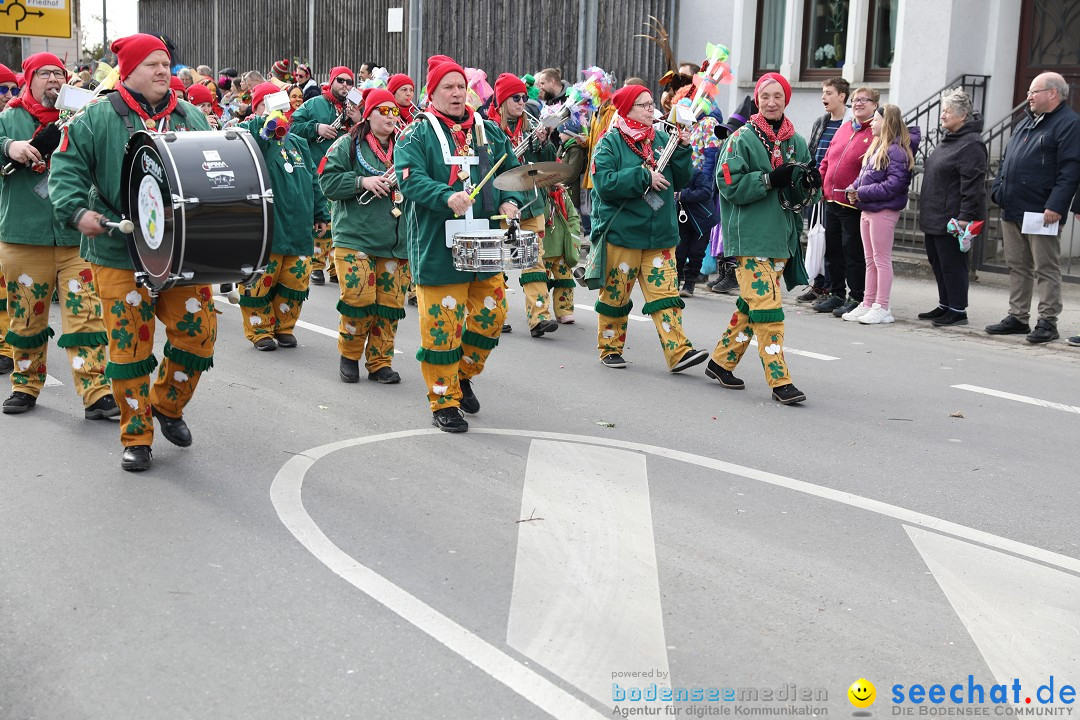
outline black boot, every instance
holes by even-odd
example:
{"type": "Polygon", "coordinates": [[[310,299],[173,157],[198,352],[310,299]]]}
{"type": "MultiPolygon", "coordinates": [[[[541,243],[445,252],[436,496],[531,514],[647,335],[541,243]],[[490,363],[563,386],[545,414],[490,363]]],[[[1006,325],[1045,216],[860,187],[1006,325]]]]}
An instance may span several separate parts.
{"type": "Polygon", "coordinates": [[[433,413],[432,424],[443,432],[454,433],[463,433],[468,431],[468,423],[464,418],[459,408],[453,407],[438,410],[433,413]]]}
{"type": "Polygon", "coordinates": [[[478,413],[480,409],[480,405],[479,401],[471,387],[471,381],[466,379],[461,379],[459,383],[461,389],[462,397],[460,402],[460,406],[463,411],[470,414],[474,414],[478,413]]]}
{"type": "Polygon", "coordinates": [[[358,383],[360,378],[358,360],[351,360],[341,355],[339,363],[339,376],[342,381],[346,383],[358,383]]]}
{"type": "Polygon", "coordinates": [[[189,429],[185,421],[181,418],[171,418],[160,413],[156,408],[152,408],[152,415],[158,419],[162,434],[170,442],[180,447],[187,447],[191,445],[193,440],[189,429]]]}
{"type": "Polygon", "coordinates": [[[143,471],[150,468],[152,459],[152,452],[150,446],[145,445],[125,446],[121,460],[121,466],[123,470],[131,472],[143,471]]]}
{"type": "Polygon", "coordinates": [[[707,366],[705,373],[707,377],[717,380],[724,388],[733,389],[745,389],[745,382],[735,376],[732,372],[724,368],[710,359],[707,366]]]}

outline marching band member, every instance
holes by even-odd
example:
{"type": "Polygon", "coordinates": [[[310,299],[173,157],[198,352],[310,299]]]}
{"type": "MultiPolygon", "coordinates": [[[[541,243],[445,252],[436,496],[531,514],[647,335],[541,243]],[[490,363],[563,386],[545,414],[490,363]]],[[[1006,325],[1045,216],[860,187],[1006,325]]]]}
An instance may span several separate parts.
{"type": "Polygon", "coordinates": [[[259,351],[273,351],[278,347],[295,348],[298,342],[292,332],[299,317],[303,303],[308,298],[311,257],[314,246],[312,229],[316,233],[324,232],[330,217],[306,143],[289,132],[278,138],[269,129],[265,97],[280,91],[275,84],[266,81],[252,90],[253,117],[239,126],[250,132],[262,152],[274,192],[274,236],[270,258],[265,271],[250,285],[239,285],[244,334],[259,351]]]}
{"type": "MultiPolygon", "coordinates": [[[[524,193],[526,203],[521,212],[521,230],[536,232],[540,244],[539,258],[536,265],[522,270],[519,280],[523,292],[527,319],[532,337],[539,337],[558,329],[558,323],[551,317],[547,270],[544,264],[545,195],[537,190],[524,193]]],[[[503,73],[497,79],[494,90],[494,103],[489,113],[507,136],[512,147],[516,148],[528,140],[527,146],[517,159],[525,163],[531,163],[555,160],[555,151],[545,136],[541,139],[529,139],[531,129],[525,113],[525,104],[528,99],[526,86],[520,78],[510,73],[503,73]]],[[[504,220],[503,227],[508,227],[504,220]]]]}
{"type": "Polygon", "coordinates": [[[395,98],[388,90],[373,89],[366,95],[362,120],[347,136],[338,139],[328,152],[320,173],[320,183],[331,204],[335,230],[333,256],[340,280],[339,375],[343,383],[359,382],[359,360],[366,350],[368,378],[383,384],[400,383],[400,375],[391,368],[398,321],[404,317],[405,294],[408,283],[405,224],[400,218],[400,193],[384,175],[393,165],[395,127],[401,112],[395,98]]]}
{"type": "Polygon", "coordinates": [[[188,88],[188,100],[192,104],[204,114],[211,128],[216,130],[220,128],[220,121],[214,109],[214,97],[210,89],[203,85],[195,83],[188,88]]]}
{"type": "Polygon", "coordinates": [[[660,150],[669,140],[668,134],[653,129],[654,98],[646,87],[634,85],[621,88],[611,98],[617,114],[614,128],[602,137],[593,159],[593,238],[604,259],[599,297],[594,306],[598,314],[598,346],[601,362],[608,368],[625,368],[627,364],[622,355],[632,303],[629,297],[636,279],[646,300],[641,313],[652,316],[670,372],[679,372],[707,360],[708,352],[694,349],[683,331],[681,311],[685,304],[678,294],[675,252],[678,235],[673,189],[682,189],[691,177],[691,155],[686,131],[680,131],[679,143],[666,167],[657,169],[660,150]],[[642,198],[650,189],[658,193],[664,204],[656,212],[642,198]]]}
{"type": "MultiPolygon", "coordinates": [[[[338,66],[331,69],[329,85],[319,96],[305,102],[293,114],[291,132],[308,143],[308,151],[316,167],[320,164],[331,144],[345,128],[335,129],[334,124],[345,111],[348,120],[355,124],[359,119],[359,108],[347,106],[346,99],[355,82],[354,74],[348,67],[338,66]]],[[[329,258],[332,241],[330,227],[314,236],[315,249],[312,262],[311,284],[323,285],[325,281],[324,270],[328,271],[332,281],[336,278],[336,271],[329,258]]]]}
{"type": "Polygon", "coordinates": [[[31,79],[26,88],[0,116],[0,162],[15,162],[25,165],[3,179],[0,194],[0,258],[12,282],[2,289],[12,321],[5,338],[13,353],[12,394],[3,404],[4,414],[18,414],[34,408],[45,382],[48,339],[54,332],[49,326],[49,305],[55,288],[61,297],[60,315],[63,332],[56,344],[67,351],[76,391],[82,397],[86,419],[114,417],[121,414],[104,373],[107,338],[90,264],[79,256],[80,235],[76,230],[56,220],[48,194],[48,161],[29,141],[49,123],[58,122],[60,112],[54,106],[67,74],[60,59],[48,52],[29,56],[21,65],[25,76],[31,79]]]}
{"type": "Polygon", "coordinates": [[[179,100],[187,100],[187,87],[179,77],[172,76],[169,83],[170,89],[179,100]]]}
{"type": "Polygon", "coordinates": [[[122,468],[133,472],[150,468],[153,431],[151,414],[158,419],[166,439],[184,448],[193,440],[182,415],[204,371],[212,367],[217,321],[209,285],[173,287],[158,294],[155,303],[146,288],[137,285],[125,238],[101,223],[107,219],[119,220],[122,204],[121,166],[132,129],[210,130],[204,114],[172,95],[169,85],[171,59],[164,43],[155,36],[138,34],[115,40],[110,49],[117,54],[120,80],[115,92],[123,102],[124,116],[108,97],[101,97],[88,104],[68,125],[51,167],[49,190],[56,218],[81,232],[81,256],[90,262],[109,334],[107,376],[112,382],[113,395],[121,409],[122,468]],[[151,385],[149,376],[158,364],[153,352],[155,317],[163,322],[168,340],[156,382],[151,385]]]}
{"type": "MultiPolygon", "coordinates": [[[[460,412],[477,413],[481,407],[470,382],[481,372],[492,349],[497,346],[507,308],[503,272],[462,272],[454,269],[451,250],[446,244],[444,222],[474,206],[474,197],[463,189],[464,178],[476,184],[502,159],[501,172],[519,165],[508,140],[495,123],[483,120],[467,106],[465,70],[448,56],[429,57],[427,81],[431,102],[428,111],[407,128],[395,148],[395,169],[404,198],[409,262],[417,287],[421,329],[421,347],[417,354],[427,389],[434,425],[445,432],[466,432],[469,426],[460,412]]],[[[498,213],[514,218],[523,202],[521,194],[499,191],[488,181],[477,194],[476,215],[484,219],[498,213]]]]}
{"type": "Polygon", "coordinates": [[[706,374],[728,389],[744,389],[745,384],[732,373],[748,347],[751,335],[756,336],[761,362],[774,399],[786,405],[804,401],[807,397],[792,384],[783,351],[784,325],[780,280],[782,274],[790,287],[808,284],[798,239],[802,226],[799,214],[783,209],[776,195],[798,183],[813,196],[818,195],[822,180],[816,168],[794,180],[795,163],[812,163],[805,140],[798,134],[783,112],[792,95],[788,81],[778,73],[765,73],[756,84],[755,96],[759,110],[748,123],[730,136],[720,154],[716,175],[719,190],[725,254],[736,256],[736,275],[739,285],[737,308],[707,367],[706,374]]]}
{"type": "Polygon", "coordinates": [[[393,74],[388,80],[386,89],[394,96],[403,123],[407,125],[413,121],[413,99],[415,92],[415,85],[411,78],[404,74],[393,74]]]}

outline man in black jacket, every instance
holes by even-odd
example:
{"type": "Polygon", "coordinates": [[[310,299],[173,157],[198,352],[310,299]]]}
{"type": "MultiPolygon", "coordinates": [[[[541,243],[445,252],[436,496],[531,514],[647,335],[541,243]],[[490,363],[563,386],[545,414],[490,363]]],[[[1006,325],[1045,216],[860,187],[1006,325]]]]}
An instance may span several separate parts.
{"type": "Polygon", "coordinates": [[[1002,208],[1002,227],[1004,251],[1010,274],[1010,312],[1001,322],[985,327],[988,334],[1026,334],[1030,343],[1045,343],[1058,338],[1057,320],[1062,308],[1059,256],[1060,248],[1060,230],[1054,235],[1022,233],[1022,224],[1026,213],[1040,214],[1044,225],[1064,222],[1080,181],[1080,119],[1067,103],[1069,88],[1063,77],[1056,73],[1042,73],[1031,82],[1027,96],[1031,115],[1020,122],[1010,139],[992,190],[992,200],[1002,208]],[[1028,324],[1032,292],[1036,284],[1039,292],[1038,320],[1033,331],[1028,324]]]}

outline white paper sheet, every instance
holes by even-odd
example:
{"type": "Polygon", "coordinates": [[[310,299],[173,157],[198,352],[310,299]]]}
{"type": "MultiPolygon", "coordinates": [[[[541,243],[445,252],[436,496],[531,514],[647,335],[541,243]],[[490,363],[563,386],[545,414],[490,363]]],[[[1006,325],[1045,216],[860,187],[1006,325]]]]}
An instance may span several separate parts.
{"type": "Polygon", "coordinates": [[[1023,217],[1022,228],[1022,233],[1027,234],[1050,235],[1058,235],[1059,221],[1049,225],[1044,225],[1044,218],[1042,213],[1025,212],[1023,217]]]}

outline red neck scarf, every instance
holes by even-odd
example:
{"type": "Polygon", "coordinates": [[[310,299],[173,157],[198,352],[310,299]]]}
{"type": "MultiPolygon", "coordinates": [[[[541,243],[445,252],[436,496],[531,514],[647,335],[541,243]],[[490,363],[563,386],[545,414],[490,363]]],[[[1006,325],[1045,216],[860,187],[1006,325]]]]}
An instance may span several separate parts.
{"type": "Polygon", "coordinates": [[[406,125],[411,123],[413,119],[412,111],[412,107],[409,105],[404,105],[398,104],[399,114],[403,121],[406,125]]]}
{"type": "Polygon", "coordinates": [[[793,125],[787,117],[783,117],[779,132],[775,132],[767,119],[759,113],[751,116],[750,120],[758,136],[762,141],[769,154],[771,166],[776,169],[784,163],[781,151],[781,143],[793,137],[795,133],[793,125]]]}
{"type": "Polygon", "coordinates": [[[459,121],[446,115],[439,111],[433,106],[429,106],[428,110],[448,128],[453,136],[458,154],[467,146],[467,133],[473,127],[474,121],[474,116],[471,110],[466,109],[466,115],[464,120],[459,121]]]}
{"type": "Polygon", "coordinates": [[[388,169],[392,164],[392,159],[394,147],[393,135],[390,135],[388,147],[384,150],[380,142],[373,133],[369,132],[366,136],[367,141],[369,146],[375,155],[384,166],[388,169]]]}
{"type": "Polygon", "coordinates": [[[57,122],[59,118],[60,112],[57,108],[48,108],[41,104],[32,94],[29,89],[29,82],[22,93],[14,98],[8,103],[8,107],[13,108],[23,107],[42,125],[57,122]]]}
{"type": "MultiPolygon", "coordinates": [[[[566,205],[566,192],[564,188],[561,184],[555,184],[549,194],[553,205],[564,220],[568,219],[568,211],[566,205]]],[[[554,214],[549,219],[549,225],[553,225],[554,214]]]]}
{"type": "MultiPolygon", "coordinates": [[[[177,95],[171,91],[169,93],[169,100],[164,110],[156,114],[151,117],[135,99],[123,84],[117,85],[117,91],[128,107],[135,111],[148,127],[152,129],[160,129],[157,121],[167,118],[175,109],[177,105],[177,95]]],[[[165,127],[167,128],[167,119],[165,127]]]]}
{"type": "Polygon", "coordinates": [[[629,148],[637,155],[642,158],[646,165],[651,169],[656,169],[656,160],[653,155],[653,141],[655,137],[655,130],[652,126],[641,123],[635,120],[623,117],[619,115],[616,122],[616,127],[620,135],[629,148]]]}
{"type": "Polygon", "coordinates": [[[500,121],[500,125],[505,130],[512,145],[516,145],[521,142],[523,135],[525,118],[524,114],[517,119],[516,125],[512,130],[508,125],[508,121],[500,121]]]}
{"type": "Polygon", "coordinates": [[[343,102],[332,94],[330,87],[326,88],[328,89],[323,90],[322,95],[325,98],[336,108],[339,114],[344,110],[343,102]]]}

